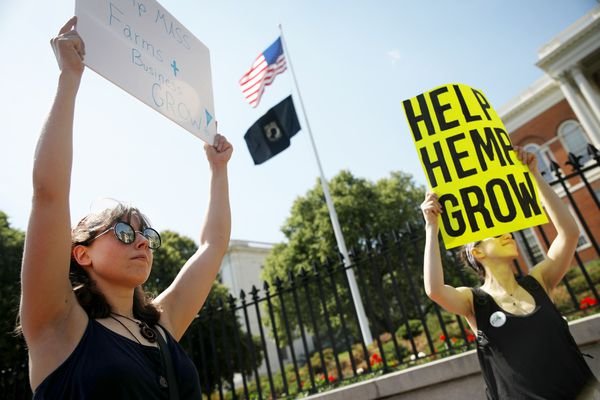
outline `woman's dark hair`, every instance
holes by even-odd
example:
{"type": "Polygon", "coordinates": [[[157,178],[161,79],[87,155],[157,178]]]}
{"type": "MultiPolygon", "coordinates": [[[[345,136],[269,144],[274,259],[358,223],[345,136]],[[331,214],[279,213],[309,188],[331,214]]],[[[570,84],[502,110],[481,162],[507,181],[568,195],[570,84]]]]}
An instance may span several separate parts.
{"type": "MultiPolygon", "coordinates": [[[[136,208],[117,202],[115,206],[87,215],[72,229],[72,249],[78,245],[88,245],[100,233],[111,227],[115,222],[122,221],[130,223],[132,218],[139,218],[142,230],[150,225],[148,219],[136,208]]],[[[78,302],[90,318],[108,318],[112,310],[106,299],[89,275],[77,262],[71,254],[70,271],[69,278],[78,302]]],[[[133,308],[133,316],[152,326],[158,323],[160,316],[160,312],[156,306],[151,303],[151,298],[144,292],[143,287],[139,286],[134,289],[133,308]]]]}
{"type": "Polygon", "coordinates": [[[481,263],[472,255],[472,250],[481,242],[477,241],[462,246],[460,253],[460,258],[464,265],[470,269],[476,272],[481,281],[485,280],[485,269],[481,263]]]}

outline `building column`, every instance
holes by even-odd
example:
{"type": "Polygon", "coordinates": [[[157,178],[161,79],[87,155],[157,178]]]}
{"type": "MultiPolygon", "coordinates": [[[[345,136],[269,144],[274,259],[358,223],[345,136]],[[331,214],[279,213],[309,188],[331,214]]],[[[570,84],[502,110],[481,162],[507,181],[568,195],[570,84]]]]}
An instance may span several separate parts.
{"type": "Polygon", "coordinates": [[[580,98],[578,93],[568,80],[566,72],[558,76],[558,80],[561,89],[565,97],[572,108],[588,137],[596,148],[600,149],[600,129],[599,129],[584,101],[580,98]]]}
{"type": "Polygon", "coordinates": [[[597,91],[590,83],[590,82],[584,74],[579,66],[574,66],[571,70],[574,79],[584,97],[587,101],[589,105],[595,116],[597,122],[600,122],[600,96],[597,91]]]}

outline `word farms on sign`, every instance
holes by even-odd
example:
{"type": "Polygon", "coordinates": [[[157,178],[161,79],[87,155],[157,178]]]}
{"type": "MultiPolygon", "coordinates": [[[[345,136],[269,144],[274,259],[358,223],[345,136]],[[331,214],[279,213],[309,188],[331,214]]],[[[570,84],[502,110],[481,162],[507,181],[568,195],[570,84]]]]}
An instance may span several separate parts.
{"type": "Polygon", "coordinates": [[[76,0],[77,29],[86,45],[85,62],[87,66],[206,142],[212,144],[216,133],[213,99],[209,50],[155,0],[76,0]]]}
{"type": "Polygon", "coordinates": [[[437,195],[444,211],[441,215],[441,231],[446,248],[452,248],[481,239],[546,223],[547,218],[540,203],[534,179],[527,168],[517,158],[504,125],[482,92],[460,83],[443,86],[403,101],[404,112],[411,130],[415,145],[430,186],[437,195]]]}

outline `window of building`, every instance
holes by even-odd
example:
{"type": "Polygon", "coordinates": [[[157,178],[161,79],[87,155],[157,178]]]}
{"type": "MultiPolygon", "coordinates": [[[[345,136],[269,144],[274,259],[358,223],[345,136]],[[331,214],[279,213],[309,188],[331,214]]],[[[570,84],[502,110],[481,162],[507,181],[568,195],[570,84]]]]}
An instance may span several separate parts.
{"type": "Polygon", "coordinates": [[[545,254],[540,242],[532,227],[521,231],[513,235],[527,264],[528,268],[530,269],[540,262],[545,258],[545,254]]]}
{"type": "Polygon", "coordinates": [[[582,250],[588,247],[590,247],[590,241],[588,237],[572,207],[572,206],[569,205],[569,210],[577,223],[580,232],[577,244],[577,250],[582,250]]]}
{"type": "Polygon", "coordinates": [[[524,148],[525,150],[535,154],[537,159],[538,164],[538,168],[547,182],[550,182],[556,179],[551,169],[550,164],[550,160],[555,160],[551,153],[547,147],[543,147],[536,144],[531,143],[525,145],[524,148]]]}
{"type": "Polygon", "coordinates": [[[580,163],[585,164],[591,157],[587,152],[588,140],[580,124],[574,120],[567,120],[559,126],[557,135],[561,141],[564,148],[569,152],[577,156],[581,156],[580,163]]]}

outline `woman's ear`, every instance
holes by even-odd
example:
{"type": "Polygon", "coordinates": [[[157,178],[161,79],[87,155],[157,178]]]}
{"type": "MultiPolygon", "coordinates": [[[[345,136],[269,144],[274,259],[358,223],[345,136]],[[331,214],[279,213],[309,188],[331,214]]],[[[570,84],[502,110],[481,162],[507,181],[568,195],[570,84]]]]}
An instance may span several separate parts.
{"type": "Polygon", "coordinates": [[[475,248],[471,249],[471,253],[475,259],[475,260],[480,261],[485,258],[485,254],[482,250],[477,247],[473,247],[475,248]]]}
{"type": "Polygon", "coordinates": [[[91,265],[91,259],[88,252],[88,248],[86,246],[82,245],[76,245],[72,250],[72,255],[75,260],[80,266],[85,267],[91,265]]]}

